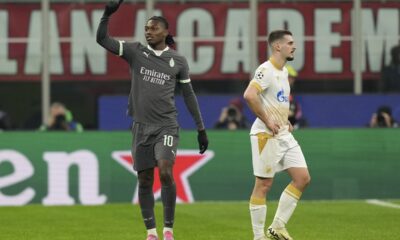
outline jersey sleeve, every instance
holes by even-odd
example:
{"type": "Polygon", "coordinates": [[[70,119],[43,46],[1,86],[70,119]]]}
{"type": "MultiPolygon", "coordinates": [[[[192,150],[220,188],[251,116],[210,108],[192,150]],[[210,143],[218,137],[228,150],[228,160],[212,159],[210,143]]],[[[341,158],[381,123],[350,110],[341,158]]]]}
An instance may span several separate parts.
{"type": "Polygon", "coordinates": [[[261,92],[268,88],[270,84],[270,80],[268,72],[266,68],[262,66],[261,66],[256,69],[253,79],[251,80],[250,85],[251,85],[258,89],[259,92],[261,92]]]}
{"type": "Polygon", "coordinates": [[[134,60],[137,53],[139,52],[140,44],[139,42],[131,42],[119,41],[119,48],[118,55],[122,58],[126,60],[127,62],[132,63],[134,60]]]}
{"type": "Polygon", "coordinates": [[[189,66],[187,62],[186,58],[182,57],[182,65],[179,72],[177,77],[177,81],[180,83],[186,83],[190,82],[189,70],[189,66]]]}
{"type": "Polygon", "coordinates": [[[100,21],[97,31],[96,36],[96,41],[103,47],[109,51],[117,55],[119,47],[119,42],[115,39],[109,36],[108,29],[108,27],[109,17],[103,16],[100,21]]]}
{"type": "Polygon", "coordinates": [[[204,129],[204,125],[199,106],[196,95],[195,95],[194,91],[190,82],[188,82],[188,83],[180,85],[182,90],[182,92],[186,106],[193,118],[195,122],[198,129],[199,130],[204,129]]]}

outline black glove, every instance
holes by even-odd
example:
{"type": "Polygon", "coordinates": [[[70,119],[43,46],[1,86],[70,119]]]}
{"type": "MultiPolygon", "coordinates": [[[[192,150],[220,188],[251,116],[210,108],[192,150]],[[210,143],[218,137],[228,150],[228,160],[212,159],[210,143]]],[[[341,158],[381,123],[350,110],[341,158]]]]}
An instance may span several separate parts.
{"type": "Polygon", "coordinates": [[[202,154],[206,151],[208,147],[208,142],[209,144],[207,136],[205,129],[201,130],[199,130],[198,133],[197,140],[198,138],[199,148],[200,152],[198,153],[202,154]]]}
{"type": "Polygon", "coordinates": [[[109,0],[105,7],[104,16],[108,16],[107,17],[111,15],[118,10],[118,9],[120,5],[123,1],[124,0],[109,0]]]}

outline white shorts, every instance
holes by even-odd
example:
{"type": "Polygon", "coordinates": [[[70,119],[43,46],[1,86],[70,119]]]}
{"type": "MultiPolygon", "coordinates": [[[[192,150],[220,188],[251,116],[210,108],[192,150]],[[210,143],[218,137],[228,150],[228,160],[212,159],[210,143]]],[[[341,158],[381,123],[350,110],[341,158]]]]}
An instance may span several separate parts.
{"type": "Polygon", "coordinates": [[[274,178],[275,173],[294,167],[303,168],[307,168],[307,165],[301,149],[299,145],[291,133],[288,132],[284,134],[279,134],[279,136],[273,137],[266,133],[260,133],[250,136],[252,152],[253,171],[255,176],[266,178],[274,178]]]}

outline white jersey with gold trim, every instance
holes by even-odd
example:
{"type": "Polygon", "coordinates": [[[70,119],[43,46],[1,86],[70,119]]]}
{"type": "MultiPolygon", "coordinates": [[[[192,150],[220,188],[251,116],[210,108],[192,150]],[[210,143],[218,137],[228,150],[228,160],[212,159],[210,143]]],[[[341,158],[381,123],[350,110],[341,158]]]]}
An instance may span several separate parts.
{"type": "MultiPolygon", "coordinates": [[[[256,70],[253,78],[250,84],[258,89],[262,103],[268,117],[273,119],[280,127],[280,133],[284,131],[288,131],[288,123],[289,103],[290,87],[288,79],[288,72],[285,66],[282,70],[276,68],[270,60],[260,65],[256,70]]],[[[258,117],[253,124],[250,133],[252,135],[262,132],[266,132],[270,134],[272,133],[258,117]]]]}

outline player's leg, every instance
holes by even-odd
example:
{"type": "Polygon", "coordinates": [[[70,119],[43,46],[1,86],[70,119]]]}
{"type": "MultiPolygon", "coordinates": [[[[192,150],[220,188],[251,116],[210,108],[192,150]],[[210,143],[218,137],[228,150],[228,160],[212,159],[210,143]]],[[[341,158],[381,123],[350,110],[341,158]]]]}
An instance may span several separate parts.
{"type": "Polygon", "coordinates": [[[173,162],[169,160],[158,160],[158,164],[161,184],[162,184],[161,195],[164,211],[164,225],[163,234],[165,240],[173,240],[173,228],[175,211],[176,199],[176,188],[175,183],[173,177],[173,162]]]}
{"type": "Polygon", "coordinates": [[[292,181],[285,189],[281,194],[278,206],[273,222],[268,230],[271,236],[272,235],[276,234],[280,236],[285,236],[277,239],[292,239],[286,230],[286,225],[290,219],[293,213],[297,206],[297,204],[300,199],[303,192],[306,188],[310,181],[310,175],[308,171],[307,166],[305,162],[304,157],[299,146],[290,149],[284,157],[283,162],[290,167],[286,169],[288,173],[292,179],[292,181]]]}
{"type": "Polygon", "coordinates": [[[270,139],[269,135],[265,133],[260,133],[250,137],[252,152],[252,158],[253,172],[256,177],[253,191],[250,200],[249,207],[254,238],[255,239],[265,239],[264,229],[267,212],[267,206],[266,202],[267,194],[272,186],[274,173],[274,164],[273,164],[275,157],[271,156],[274,152],[274,140],[270,139]]]}
{"type": "Polygon", "coordinates": [[[138,176],[139,188],[138,192],[139,202],[140,207],[145,226],[147,230],[148,239],[150,240],[157,239],[157,235],[155,218],[154,213],[154,207],[155,203],[154,196],[152,189],[154,180],[154,168],[143,170],[138,172],[138,176]]]}
{"type": "Polygon", "coordinates": [[[179,139],[178,134],[178,128],[168,128],[162,130],[160,134],[154,150],[155,154],[155,158],[157,161],[158,169],[159,167],[160,180],[162,187],[161,191],[161,195],[164,211],[164,228],[163,230],[164,240],[173,240],[173,228],[175,211],[176,201],[176,188],[173,175],[173,167],[179,139]]]}
{"type": "Polygon", "coordinates": [[[134,168],[138,173],[138,179],[139,191],[138,189],[139,204],[141,209],[142,215],[147,231],[147,240],[156,240],[158,239],[157,235],[155,218],[154,213],[154,203],[155,203],[153,191],[152,191],[154,179],[154,167],[156,166],[156,162],[154,159],[154,146],[151,142],[151,139],[148,138],[148,131],[152,131],[144,125],[138,123],[134,123],[132,130],[132,155],[134,159],[134,168]]]}
{"type": "Polygon", "coordinates": [[[264,230],[265,223],[267,211],[266,196],[269,191],[271,187],[273,182],[273,178],[264,178],[256,177],[254,186],[252,194],[250,198],[250,202],[249,206],[252,226],[254,237],[255,240],[260,240],[265,239],[265,235],[264,230]]]}

